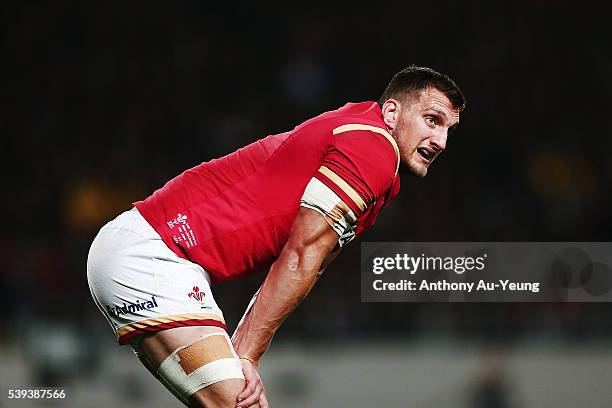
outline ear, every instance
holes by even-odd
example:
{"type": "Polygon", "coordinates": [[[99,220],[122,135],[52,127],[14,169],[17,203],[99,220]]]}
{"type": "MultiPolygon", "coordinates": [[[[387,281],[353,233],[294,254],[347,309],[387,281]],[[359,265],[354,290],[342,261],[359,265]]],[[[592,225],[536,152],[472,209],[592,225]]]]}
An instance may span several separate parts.
{"type": "Polygon", "coordinates": [[[400,102],[394,99],[387,99],[381,108],[384,122],[389,129],[394,130],[397,124],[399,117],[401,106],[400,102]]]}

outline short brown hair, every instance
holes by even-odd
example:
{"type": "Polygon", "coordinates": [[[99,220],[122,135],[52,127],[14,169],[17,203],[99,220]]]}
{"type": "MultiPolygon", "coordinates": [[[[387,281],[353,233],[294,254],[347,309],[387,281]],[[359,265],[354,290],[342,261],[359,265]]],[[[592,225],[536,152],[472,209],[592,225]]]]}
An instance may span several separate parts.
{"type": "Polygon", "coordinates": [[[466,100],[462,92],[452,79],[430,68],[411,65],[394,75],[378,102],[381,107],[387,100],[392,98],[401,99],[408,98],[423,90],[430,88],[436,88],[447,96],[455,109],[461,111],[465,108],[466,100]]]}

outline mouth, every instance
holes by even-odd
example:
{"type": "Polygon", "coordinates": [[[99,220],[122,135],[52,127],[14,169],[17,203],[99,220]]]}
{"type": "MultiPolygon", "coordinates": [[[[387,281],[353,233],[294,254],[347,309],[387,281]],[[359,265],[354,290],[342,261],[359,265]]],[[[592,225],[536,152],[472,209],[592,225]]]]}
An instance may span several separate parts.
{"type": "Polygon", "coordinates": [[[425,164],[429,164],[432,162],[436,155],[433,151],[422,147],[417,149],[417,151],[421,158],[425,163],[425,164]]]}

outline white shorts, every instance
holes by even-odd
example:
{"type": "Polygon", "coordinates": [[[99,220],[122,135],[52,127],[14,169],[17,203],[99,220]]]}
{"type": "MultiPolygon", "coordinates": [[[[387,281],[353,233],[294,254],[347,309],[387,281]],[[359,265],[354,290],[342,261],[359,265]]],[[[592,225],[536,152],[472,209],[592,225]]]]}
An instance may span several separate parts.
{"type": "Polygon", "coordinates": [[[90,289],[95,302],[112,327],[120,344],[130,343],[144,334],[176,327],[189,326],[215,326],[226,329],[222,312],[217,305],[211,292],[209,275],[201,266],[179,257],[165,245],[158,233],[153,229],[135,208],[123,213],[102,228],[91,245],[87,263],[87,276],[90,289]]]}

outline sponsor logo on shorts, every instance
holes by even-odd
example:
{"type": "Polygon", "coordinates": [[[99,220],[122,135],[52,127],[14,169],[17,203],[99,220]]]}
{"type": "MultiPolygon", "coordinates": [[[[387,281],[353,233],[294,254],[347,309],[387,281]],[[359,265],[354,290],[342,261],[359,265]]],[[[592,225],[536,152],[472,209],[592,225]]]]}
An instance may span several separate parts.
{"type": "Polygon", "coordinates": [[[205,293],[202,290],[201,292],[198,286],[194,286],[192,289],[192,292],[188,293],[188,297],[192,298],[199,302],[201,304],[205,303],[204,302],[205,293]]]}
{"type": "Polygon", "coordinates": [[[167,225],[168,225],[170,229],[172,229],[180,224],[184,225],[185,223],[186,225],[187,216],[180,213],[178,213],[176,218],[170,221],[167,221],[167,225]]]}
{"type": "Polygon", "coordinates": [[[106,305],[106,308],[110,315],[114,317],[118,317],[121,315],[125,315],[134,313],[134,312],[152,309],[158,307],[158,305],[155,296],[152,296],[150,300],[136,300],[135,302],[127,304],[124,302],[122,306],[106,305]]]}

